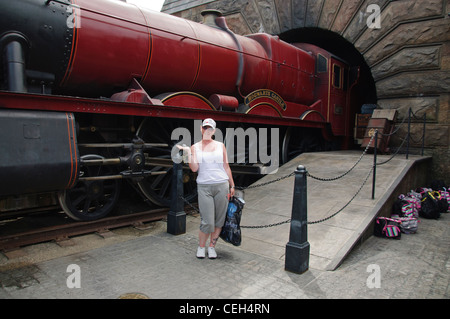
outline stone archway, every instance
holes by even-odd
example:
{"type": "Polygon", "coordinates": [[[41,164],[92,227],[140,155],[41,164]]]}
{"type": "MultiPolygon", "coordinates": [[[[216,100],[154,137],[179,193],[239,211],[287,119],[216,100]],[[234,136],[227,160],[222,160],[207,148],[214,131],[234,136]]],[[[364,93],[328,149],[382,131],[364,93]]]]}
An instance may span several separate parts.
{"type": "MultiPolygon", "coordinates": [[[[323,47],[336,54],[344,54],[353,63],[358,63],[366,69],[366,90],[381,108],[398,109],[400,121],[406,116],[410,107],[417,116],[421,117],[426,113],[427,125],[425,145],[427,154],[434,157],[433,175],[450,182],[450,170],[448,163],[450,156],[450,19],[450,2],[443,0],[418,1],[410,0],[391,1],[387,0],[200,0],[196,1],[184,0],[167,0],[162,11],[173,14],[195,21],[201,21],[200,12],[205,9],[218,9],[227,17],[228,26],[237,34],[245,34],[263,32],[279,36],[289,42],[310,42],[323,47]],[[378,12],[380,20],[375,20],[378,12]]],[[[413,134],[420,137],[422,125],[418,123],[412,123],[413,134]]]]}

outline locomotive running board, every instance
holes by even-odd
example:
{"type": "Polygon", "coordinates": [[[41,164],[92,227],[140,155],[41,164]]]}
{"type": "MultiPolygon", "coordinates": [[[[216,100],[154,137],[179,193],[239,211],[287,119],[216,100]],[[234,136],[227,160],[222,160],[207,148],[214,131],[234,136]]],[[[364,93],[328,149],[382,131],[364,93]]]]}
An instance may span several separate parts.
{"type": "Polygon", "coordinates": [[[185,119],[202,120],[207,117],[214,117],[217,122],[224,122],[260,124],[272,126],[297,127],[303,127],[325,129],[326,123],[317,122],[295,118],[282,118],[223,111],[205,110],[200,111],[194,108],[190,108],[144,104],[131,102],[119,102],[106,99],[95,99],[76,97],[23,93],[0,91],[0,108],[52,111],[80,113],[103,114],[162,118],[185,119]]]}

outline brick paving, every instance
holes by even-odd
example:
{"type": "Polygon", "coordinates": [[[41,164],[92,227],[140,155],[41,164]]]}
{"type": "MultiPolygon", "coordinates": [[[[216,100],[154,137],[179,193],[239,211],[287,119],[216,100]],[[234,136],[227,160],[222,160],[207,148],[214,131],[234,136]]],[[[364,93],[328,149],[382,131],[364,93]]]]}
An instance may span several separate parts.
{"type": "MultiPolygon", "coordinates": [[[[402,236],[402,240],[393,240],[371,237],[351,253],[336,271],[312,269],[301,275],[284,271],[284,261],[249,252],[222,242],[216,247],[220,257],[215,260],[198,260],[195,256],[197,237],[190,233],[175,237],[164,232],[162,226],[157,232],[139,238],[76,254],[0,272],[0,298],[115,299],[126,293],[141,293],[153,299],[275,299],[298,298],[425,298],[448,299],[450,295],[449,287],[450,281],[450,214],[445,214],[438,220],[421,220],[419,233],[402,236]],[[67,281],[72,272],[67,272],[67,267],[72,264],[79,265],[81,288],[68,288],[67,281]],[[380,288],[368,288],[367,281],[371,274],[368,270],[368,265],[378,265],[381,271],[380,288]]],[[[199,217],[189,216],[195,223],[199,217]]]]}

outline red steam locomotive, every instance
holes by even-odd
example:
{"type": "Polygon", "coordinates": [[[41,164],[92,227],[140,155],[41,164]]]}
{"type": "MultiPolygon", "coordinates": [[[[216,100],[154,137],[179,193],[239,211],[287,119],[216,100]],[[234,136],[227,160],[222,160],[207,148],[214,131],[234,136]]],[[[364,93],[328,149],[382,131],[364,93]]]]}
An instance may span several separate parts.
{"type": "MultiPolygon", "coordinates": [[[[128,180],[156,205],[167,205],[170,201],[170,190],[172,162],[170,152],[176,141],[172,141],[171,132],[179,126],[194,132],[194,120],[213,117],[221,127],[262,127],[279,128],[280,162],[284,163],[300,153],[309,150],[325,150],[337,141],[341,148],[348,146],[356,107],[352,102],[352,88],[358,81],[358,71],[334,55],[313,45],[300,43],[289,44],[267,34],[236,35],[228,28],[225,18],[217,11],[204,12],[203,24],[148,10],[116,0],[16,0],[0,2],[1,91],[0,98],[0,210],[5,211],[41,204],[45,194],[56,194],[63,210],[75,220],[91,220],[103,217],[113,209],[118,199],[122,179],[128,180]]],[[[186,198],[195,198],[195,177],[186,169],[184,178],[186,198]]],[[[233,165],[236,172],[253,172],[262,165],[233,165]]]]}

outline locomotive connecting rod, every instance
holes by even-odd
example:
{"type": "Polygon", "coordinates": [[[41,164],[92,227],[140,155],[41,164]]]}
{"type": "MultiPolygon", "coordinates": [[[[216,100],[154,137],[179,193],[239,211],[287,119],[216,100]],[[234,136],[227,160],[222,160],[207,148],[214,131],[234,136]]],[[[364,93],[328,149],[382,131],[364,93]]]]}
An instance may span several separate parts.
{"type": "Polygon", "coordinates": [[[85,160],[81,160],[81,165],[85,166],[89,166],[108,165],[118,165],[122,163],[121,159],[119,158],[116,158],[112,159],[101,159],[85,160]]]}
{"type": "Polygon", "coordinates": [[[85,182],[100,181],[111,180],[122,179],[131,178],[142,177],[160,175],[164,175],[168,173],[165,171],[154,172],[146,171],[147,172],[130,174],[118,175],[99,176],[89,177],[81,177],[77,180],[80,181],[85,182]]]}
{"type": "Polygon", "coordinates": [[[125,143],[96,143],[98,144],[92,143],[88,143],[90,144],[78,144],[79,147],[88,148],[130,148],[134,146],[141,146],[146,149],[147,148],[160,148],[169,147],[169,145],[168,144],[148,143],[141,144],[125,143]]]}

